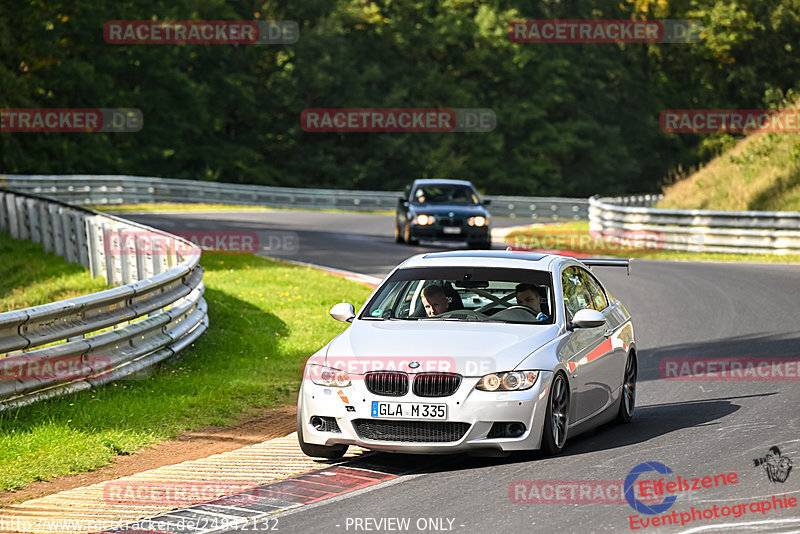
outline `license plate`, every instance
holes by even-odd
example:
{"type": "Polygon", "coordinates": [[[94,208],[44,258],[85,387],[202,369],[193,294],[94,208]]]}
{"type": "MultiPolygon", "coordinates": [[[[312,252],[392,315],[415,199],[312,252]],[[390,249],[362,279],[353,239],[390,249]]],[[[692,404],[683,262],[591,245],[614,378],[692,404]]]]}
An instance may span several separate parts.
{"type": "Polygon", "coordinates": [[[443,420],[447,418],[447,404],[403,403],[372,401],[371,412],[372,417],[377,418],[408,418],[438,420],[443,420]]]}
{"type": "Polygon", "coordinates": [[[443,227],[442,229],[444,234],[460,234],[461,232],[461,228],[459,227],[443,227]]]}

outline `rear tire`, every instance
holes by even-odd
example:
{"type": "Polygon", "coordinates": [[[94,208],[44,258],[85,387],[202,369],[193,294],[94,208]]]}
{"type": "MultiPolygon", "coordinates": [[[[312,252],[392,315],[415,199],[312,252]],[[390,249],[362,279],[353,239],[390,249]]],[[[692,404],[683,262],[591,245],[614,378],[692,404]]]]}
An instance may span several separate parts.
{"type": "Polygon", "coordinates": [[[562,451],[566,443],[569,420],[569,392],[567,379],[563,373],[558,372],[551,383],[542,438],[542,450],[550,455],[556,455],[562,451]]]}
{"type": "Polygon", "coordinates": [[[404,243],[405,241],[404,237],[400,230],[399,222],[395,219],[394,233],[395,241],[398,243],[404,243]]]}
{"type": "Polygon", "coordinates": [[[342,457],[348,451],[349,445],[334,445],[330,446],[305,443],[303,433],[303,424],[301,420],[301,408],[298,404],[297,427],[297,436],[300,447],[303,453],[311,457],[317,457],[329,459],[337,459],[342,457]]]}
{"type": "Polygon", "coordinates": [[[637,365],[634,351],[629,353],[625,368],[621,394],[620,405],[616,420],[618,423],[625,424],[629,423],[632,419],[635,408],[637,372],[637,365]]]}

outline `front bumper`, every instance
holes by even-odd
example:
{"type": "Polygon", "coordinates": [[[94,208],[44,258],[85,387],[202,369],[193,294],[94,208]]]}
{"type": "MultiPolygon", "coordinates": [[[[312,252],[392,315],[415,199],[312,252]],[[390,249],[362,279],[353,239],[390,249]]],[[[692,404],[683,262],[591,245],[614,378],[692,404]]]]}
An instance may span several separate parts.
{"type": "Polygon", "coordinates": [[[461,226],[444,226],[437,223],[430,225],[424,225],[412,224],[410,230],[413,238],[422,239],[453,240],[476,242],[485,242],[490,240],[490,233],[489,226],[470,226],[465,224],[461,226]],[[455,234],[453,229],[459,230],[455,234]]]}
{"type": "Polygon", "coordinates": [[[516,392],[488,392],[476,390],[477,377],[464,377],[456,393],[447,397],[418,397],[411,392],[401,397],[380,396],[369,392],[361,378],[351,374],[352,384],[344,388],[320,387],[309,380],[303,380],[299,398],[300,422],[303,426],[304,440],[308,443],[322,445],[348,444],[381,451],[415,453],[448,453],[484,449],[505,451],[528,450],[540,448],[550,381],[553,373],[542,371],[532,389],[516,392]],[[408,418],[392,419],[371,417],[372,401],[436,404],[447,404],[447,422],[465,423],[468,427],[462,437],[454,441],[441,442],[429,441],[407,441],[369,439],[357,431],[356,421],[389,422],[389,427],[394,422],[417,423],[424,420],[408,418]],[[527,428],[519,437],[487,437],[495,422],[523,422],[527,428]],[[334,418],[340,432],[319,431],[309,423],[313,416],[334,418]]]}

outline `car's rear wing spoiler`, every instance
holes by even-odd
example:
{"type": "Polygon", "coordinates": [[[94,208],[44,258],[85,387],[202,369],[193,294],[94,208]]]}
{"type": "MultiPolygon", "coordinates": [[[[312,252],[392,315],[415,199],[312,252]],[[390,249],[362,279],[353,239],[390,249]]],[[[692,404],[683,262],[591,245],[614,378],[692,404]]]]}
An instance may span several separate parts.
{"type": "Polygon", "coordinates": [[[589,267],[598,266],[607,266],[626,267],[628,276],[630,275],[633,258],[627,259],[580,259],[578,260],[589,267]]]}

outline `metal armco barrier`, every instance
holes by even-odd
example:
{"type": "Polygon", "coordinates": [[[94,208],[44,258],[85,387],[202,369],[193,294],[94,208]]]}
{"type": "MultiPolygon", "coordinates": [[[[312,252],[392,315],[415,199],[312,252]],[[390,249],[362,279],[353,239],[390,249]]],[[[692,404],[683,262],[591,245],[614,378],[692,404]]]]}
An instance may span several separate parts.
{"type": "MultiPolygon", "coordinates": [[[[389,191],[362,191],[276,187],[162,178],[122,176],[56,175],[51,176],[29,175],[0,175],[0,187],[46,196],[79,205],[107,205],[166,202],[185,203],[214,203],[252,205],[282,208],[321,209],[337,209],[363,211],[394,210],[402,193],[389,191]]],[[[579,198],[486,196],[491,201],[490,212],[495,216],[513,217],[539,221],[563,219],[586,219],[588,215],[588,200],[579,198]]]]}
{"type": "Polygon", "coordinates": [[[208,327],[207,306],[204,298],[203,269],[199,266],[200,250],[190,242],[156,229],[47,198],[0,189],[0,228],[16,238],[41,243],[45,249],[90,269],[93,276],[103,276],[110,285],[122,285],[93,294],[0,314],[0,411],[44,399],[86,389],[123,378],[173,356],[196,340],[208,327]]]}
{"type": "Polygon", "coordinates": [[[699,252],[782,254],[800,254],[800,212],[729,211],[658,209],[650,207],[660,200],[661,195],[640,195],[625,197],[593,197],[589,199],[590,231],[611,235],[640,232],[658,237],[659,242],[667,250],[699,252]]]}

